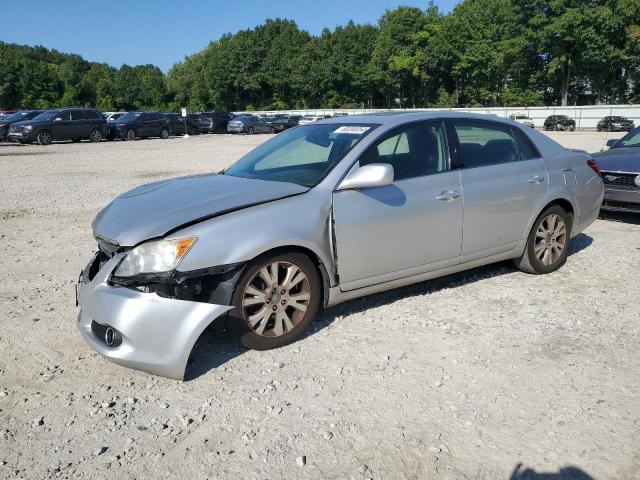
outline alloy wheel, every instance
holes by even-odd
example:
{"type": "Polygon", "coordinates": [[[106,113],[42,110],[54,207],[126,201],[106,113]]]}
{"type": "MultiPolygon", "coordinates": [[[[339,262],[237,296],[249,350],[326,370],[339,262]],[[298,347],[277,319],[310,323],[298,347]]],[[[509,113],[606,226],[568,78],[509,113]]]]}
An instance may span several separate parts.
{"type": "Polygon", "coordinates": [[[567,243],[567,231],[565,223],[561,216],[556,214],[550,214],[541,221],[536,232],[535,245],[534,251],[537,259],[542,265],[551,266],[560,259],[567,243]]]}
{"type": "Polygon", "coordinates": [[[266,337],[278,337],[288,333],[295,329],[302,321],[308,308],[311,297],[311,291],[309,279],[300,267],[290,262],[275,261],[264,266],[257,271],[245,286],[242,298],[242,306],[243,316],[249,327],[256,334],[266,337]]]}

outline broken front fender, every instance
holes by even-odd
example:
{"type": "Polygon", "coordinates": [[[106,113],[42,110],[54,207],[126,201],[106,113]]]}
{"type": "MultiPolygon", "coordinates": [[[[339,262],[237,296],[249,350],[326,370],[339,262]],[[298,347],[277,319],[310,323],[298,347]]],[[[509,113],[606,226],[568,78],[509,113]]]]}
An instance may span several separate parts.
{"type": "Polygon", "coordinates": [[[78,286],[78,307],[77,326],[83,337],[92,348],[108,359],[123,366],[140,370],[153,374],[183,380],[188,358],[196,341],[207,326],[215,319],[230,311],[232,306],[165,298],[153,293],[145,293],[133,288],[111,286],[108,282],[110,275],[125,254],[121,253],[108,260],[90,280],[85,270],[78,286]]]}

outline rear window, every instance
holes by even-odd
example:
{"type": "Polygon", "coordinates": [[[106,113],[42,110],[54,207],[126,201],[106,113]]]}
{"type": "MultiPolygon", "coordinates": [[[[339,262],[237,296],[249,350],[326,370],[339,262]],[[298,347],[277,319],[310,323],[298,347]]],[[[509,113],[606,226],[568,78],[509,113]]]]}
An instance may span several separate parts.
{"type": "Polygon", "coordinates": [[[516,140],[521,159],[526,160],[540,158],[540,154],[531,141],[524,132],[517,128],[514,128],[513,131],[515,135],[516,140]]]}

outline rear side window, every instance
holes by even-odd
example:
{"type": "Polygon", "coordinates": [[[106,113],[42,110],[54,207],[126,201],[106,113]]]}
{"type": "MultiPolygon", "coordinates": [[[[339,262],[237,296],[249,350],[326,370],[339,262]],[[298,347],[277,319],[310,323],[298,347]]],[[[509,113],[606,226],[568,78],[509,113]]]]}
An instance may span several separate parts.
{"type": "Polygon", "coordinates": [[[454,123],[454,129],[459,141],[458,161],[465,168],[472,168],[495,164],[511,162],[519,160],[518,149],[510,127],[478,122],[470,122],[468,123],[454,123]]]}
{"type": "Polygon", "coordinates": [[[84,120],[85,118],[84,114],[82,110],[72,110],[71,113],[71,119],[74,120],[84,120]]]}
{"type": "Polygon", "coordinates": [[[100,114],[96,111],[92,110],[86,110],[85,113],[85,117],[88,119],[97,120],[95,119],[100,119],[102,118],[100,114]]]}
{"type": "Polygon", "coordinates": [[[447,170],[447,157],[446,144],[443,125],[439,123],[421,123],[410,125],[395,131],[372,146],[364,153],[360,160],[360,166],[375,163],[388,163],[394,168],[394,180],[401,180],[438,173],[447,170]]]}
{"type": "Polygon", "coordinates": [[[537,149],[535,147],[530,139],[518,128],[513,129],[517,143],[520,156],[521,160],[529,160],[531,159],[540,158],[541,156],[537,149]]]}

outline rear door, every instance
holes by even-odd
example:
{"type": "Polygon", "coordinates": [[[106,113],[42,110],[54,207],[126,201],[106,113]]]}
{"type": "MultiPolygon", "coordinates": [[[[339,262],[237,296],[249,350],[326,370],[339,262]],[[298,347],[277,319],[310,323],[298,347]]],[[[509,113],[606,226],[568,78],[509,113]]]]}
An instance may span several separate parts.
{"type": "Polygon", "coordinates": [[[409,276],[459,263],[462,238],[462,223],[463,203],[460,171],[450,171],[445,128],[441,122],[419,122],[397,128],[372,145],[359,159],[358,166],[374,163],[388,163],[394,167],[394,182],[390,186],[337,191],[333,199],[338,271],[342,290],[350,290],[409,276]]]}
{"type": "Polygon", "coordinates": [[[69,136],[72,138],[88,138],[89,134],[89,123],[85,117],[84,111],[79,109],[75,110],[71,110],[71,114],[72,134],[69,136]]]}
{"type": "Polygon", "coordinates": [[[461,173],[462,186],[464,193],[464,212],[462,254],[462,262],[507,251],[513,248],[528,235],[527,229],[539,199],[546,191],[548,184],[548,176],[544,162],[534,145],[518,128],[503,124],[484,121],[456,121],[449,123],[454,152],[454,160],[461,173]]]}

